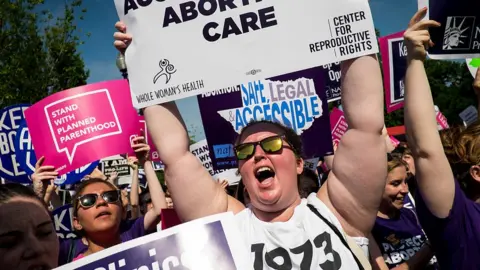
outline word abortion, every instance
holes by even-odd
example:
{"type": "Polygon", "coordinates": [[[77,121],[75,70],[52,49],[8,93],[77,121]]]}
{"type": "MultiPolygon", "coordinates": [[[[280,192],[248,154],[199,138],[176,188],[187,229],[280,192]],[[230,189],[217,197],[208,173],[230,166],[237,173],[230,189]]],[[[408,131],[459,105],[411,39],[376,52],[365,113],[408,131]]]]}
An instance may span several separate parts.
{"type": "Polygon", "coordinates": [[[96,117],[90,117],[78,120],[75,115],[75,111],[79,109],[77,104],[73,104],[68,106],[51,112],[51,115],[56,128],[57,135],[60,135],[60,143],[65,143],[72,140],[100,131],[116,127],[118,125],[113,121],[101,123],[97,123],[96,117]]]}
{"type": "MultiPolygon", "coordinates": [[[[332,38],[314,43],[309,45],[311,53],[322,51],[328,49],[333,49],[338,48],[339,56],[345,56],[372,49],[372,43],[370,39],[370,32],[367,30],[353,33],[352,28],[352,24],[360,21],[367,20],[364,12],[362,11],[357,12],[333,18],[333,22],[334,30],[330,29],[332,34],[332,38]],[[334,32],[336,36],[333,36],[334,32]]],[[[331,25],[330,20],[328,25],[331,25]]]]}
{"type": "MultiPolygon", "coordinates": [[[[231,17],[226,17],[223,23],[222,30],[217,30],[221,25],[216,22],[208,22],[203,28],[202,32],[205,39],[210,42],[215,42],[221,39],[225,39],[232,35],[240,35],[277,25],[274,6],[264,8],[260,9],[256,12],[248,12],[239,15],[238,23],[231,17]]],[[[236,9],[242,6],[247,6],[251,4],[261,2],[262,0],[202,0],[198,1],[188,1],[178,4],[177,12],[171,5],[165,8],[163,24],[163,29],[173,24],[179,24],[197,19],[200,15],[205,16],[211,16],[218,12],[223,12],[236,9]]],[[[124,16],[130,12],[138,9],[142,7],[146,7],[156,1],[150,0],[125,0],[124,5],[124,16]]]]}
{"type": "Polygon", "coordinates": [[[241,86],[243,107],[218,112],[225,119],[231,122],[236,132],[238,132],[252,120],[267,120],[282,123],[293,129],[299,134],[304,130],[309,128],[312,124],[314,120],[322,115],[321,101],[316,92],[313,80],[302,78],[294,81],[281,82],[275,81],[260,81],[252,82],[241,86]],[[268,89],[264,88],[268,85],[268,89]]]}

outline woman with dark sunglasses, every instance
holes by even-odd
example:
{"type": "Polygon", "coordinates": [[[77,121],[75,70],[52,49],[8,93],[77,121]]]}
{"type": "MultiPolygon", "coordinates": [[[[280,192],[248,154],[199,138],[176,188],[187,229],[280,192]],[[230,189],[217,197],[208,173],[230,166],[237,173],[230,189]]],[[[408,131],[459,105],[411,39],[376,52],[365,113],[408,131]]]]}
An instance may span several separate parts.
{"type": "MultiPolygon", "coordinates": [[[[76,191],[73,201],[73,224],[77,232],[86,242],[79,239],[61,241],[60,245],[59,266],[113,246],[145,235],[156,230],[156,226],[160,220],[161,209],[167,208],[164,194],[160,183],[157,178],[151,161],[148,160],[150,148],[146,143],[143,136],[139,136],[132,140],[132,148],[135,150],[139,164],[143,166],[152,198],[152,208],[145,215],[134,220],[130,220],[122,221],[123,210],[121,191],[113,184],[102,179],[92,178],[88,180],[81,182],[76,191]]],[[[50,172],[54,170],[51,166],[43,166],[38,168],[38,172],[50,172]]]]}
{"type": "MultiPolygon", "coordinates": [[[[175,201],[175,208],[182,219],[186,221],[226,211],[234,212],[243,237],[248,247],[254,269],[329,269],[344,270],[363,269],[368,262],[366,255],[368,251],[359,247],[349,236],[356,237],[357,243],[364,245],[374,223],[386,179],[386,148],[382,130],[384,125],[383,110],[383,89],[380,69],[375,54],[342,62],[342,102],[349,128],[339,145],[329,178],[317,194],[313,193],[306,199],[301,199],[298,190],[298,179],[304,168],[301,139],[293,130],[277,123],[265,121],[253,122],[242,130],[236,143],[235,151],[242,180],[251,199],[251,205],[247,208],[228,194],[212,180],[209,173],[189,150],[188,136],[181,115],[173,102],[147,107],[143,111],[150,134],[165,166],[165,178],[175,201]]],[[[115,45],[120,51],[125,51],[133,36],[126,34],[126,26],[120,22],[116,26],[119,31],[114,35],[115,45]]]]}

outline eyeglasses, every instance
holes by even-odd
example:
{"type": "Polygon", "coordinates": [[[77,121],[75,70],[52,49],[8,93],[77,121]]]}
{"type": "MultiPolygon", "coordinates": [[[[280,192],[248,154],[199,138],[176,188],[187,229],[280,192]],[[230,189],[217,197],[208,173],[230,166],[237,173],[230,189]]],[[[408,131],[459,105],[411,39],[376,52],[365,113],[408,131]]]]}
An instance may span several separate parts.
{"type": "Polygon", "coordinates": [[[281,152],[282,148],[286,148],[290,149],[295,152],[290,145],[286,146],[285,147],[283,139],[285,138],[285,135],[280,135],[278,136],[274,136],[266,138],[258,142],[251,142],[238,145],[235,148],[235,153],[238,160],[246,160],[250,158],[254,155],[257,145],[260,145],[264,152],[271,154],[281,152]]]}
{"type": "Polygon", "coordinates": [[[107,191],[103,193],[100,195],[92,193],[90,194],[85,194],[79,197],[78,199],[79,203],[82,207],[87,209],[93,207],[97,202],[99,196],[101,196],[105,202],[109,203],[110,204],[117,203],[120,199],[120,190],[110,190],[112,191],[107,191]]]}

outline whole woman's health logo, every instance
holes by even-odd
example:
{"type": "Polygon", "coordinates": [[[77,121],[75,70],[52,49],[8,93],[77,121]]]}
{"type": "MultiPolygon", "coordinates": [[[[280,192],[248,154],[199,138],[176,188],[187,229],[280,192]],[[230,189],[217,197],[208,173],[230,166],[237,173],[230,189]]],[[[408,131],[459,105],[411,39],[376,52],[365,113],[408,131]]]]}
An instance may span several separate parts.
{"type": "Polygon", "coordinates": [[[173,74],[178,70],[176,70],[174,65],[170,63],[168,59],[161,59],[159,62],[160,71],[155,75],[153,79],[153,82],[155,85],[160,78],[160,77],[164,76],[165,78],[165,84],[168,84],[171,78],[172,74],[173,74]]]}

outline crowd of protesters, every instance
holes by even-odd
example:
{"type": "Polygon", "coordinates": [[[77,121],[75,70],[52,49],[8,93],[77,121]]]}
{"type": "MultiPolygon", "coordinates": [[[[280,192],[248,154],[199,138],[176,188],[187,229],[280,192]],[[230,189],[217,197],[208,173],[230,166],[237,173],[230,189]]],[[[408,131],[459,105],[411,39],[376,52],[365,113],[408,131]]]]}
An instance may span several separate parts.
{"type": "MultiPolygon", "coordinates": [[[[189,141],[184,122],[174,102],[147,107],[143,111],[150,134],[165,167],[166,188],[159,183],[149,156],[149,147],[143,136],[136,137],[131,144],[137,156],[128,158],[134,172],[129,194],[116,186],[113,180],[96,171],[77,185],[72,199],[73,211],[72,221],[77,237],[72,239],[57,239],[50,212],[61,204],[53,180],[57,175],[55,168],[43,165],[43,158],[38,160],[30,187],[18,184],[0,185],[0,269],[49,269],[77,260],[121,243],[155,232],[162,216],[162,209],[173,208],[183,222],[229,211],[234,213],[254,269],[480,269],[480,199],[480,121],[466,126],[452,127],[439,133],[435,117],[434,104],[424,65],[428,47],[432,45],[428,29],[440,26],[436,21],[422,20],[428,10],[422,9],[413,16],[404,35],[408,56],[405,80],[405,124],[407,141],[396,148],[386,144],[382,79],[377,57],[372,55],[342,61],[342,105],[349,128],[331,156],[323,157],[314,172],[304,168],[302,140],[293,130],[279,123],[266,121],[253,121],[242,129],[235,143],[235,150],[241,182],[234,188],[227,188],[228,182],[217,183],[189,149],[189,141]],[[139,166],[144,169],[149,190],[140,188],[138,181],[139,166]]],[[[120,22],[116,26],[115,47],[124,53],[133,37],[125,32],[127,26],[120,22]]],[[[480,71],[478,71],[473,88],[480,98],[480,71]]]]}

